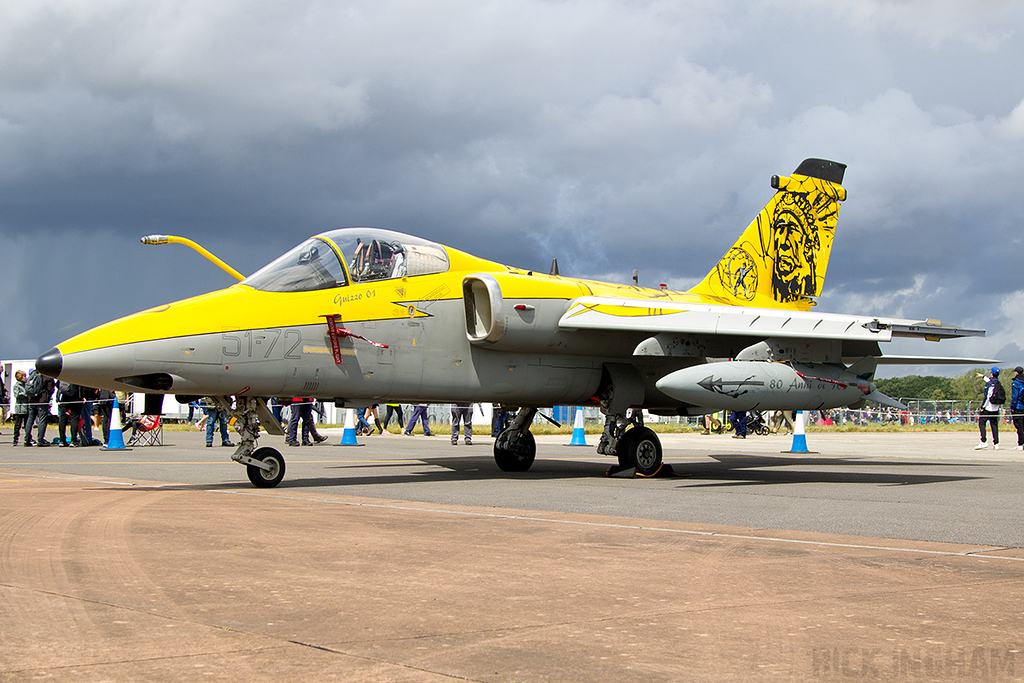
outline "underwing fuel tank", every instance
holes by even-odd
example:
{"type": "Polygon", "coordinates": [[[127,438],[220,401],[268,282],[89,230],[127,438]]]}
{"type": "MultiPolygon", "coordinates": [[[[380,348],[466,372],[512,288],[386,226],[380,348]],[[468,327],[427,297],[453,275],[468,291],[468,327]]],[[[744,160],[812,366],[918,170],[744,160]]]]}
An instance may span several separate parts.
{"type": "Polygon", "coordinates": [[[657,388],[672,398],[691,404],[717,410],[809,410],[828,409],[852,405],[866,399],[873,400],[890,405],[899,404],[876,390],[873,384],[848,372],[844,366],[827,364],[811,365],[756,361],[729,361],[697,365],[670,373],[656,382],[657,388]]]}

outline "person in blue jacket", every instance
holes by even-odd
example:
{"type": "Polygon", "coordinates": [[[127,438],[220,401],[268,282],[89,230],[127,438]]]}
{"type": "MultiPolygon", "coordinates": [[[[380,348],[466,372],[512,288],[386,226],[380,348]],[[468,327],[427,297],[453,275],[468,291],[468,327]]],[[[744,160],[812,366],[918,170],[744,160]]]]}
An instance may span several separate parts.
{"type": "Polygon", "coordinates": [[[1015,369],[1015,374],[1011,386],[1011,397],[1010,406],[1013,423],[1017,432],[1018,445],[1016,446],[1016,450],[1024,450],[1024,367],[1018,365],[1015,369]]]}
{"type": "Polygon", "coordinates": [[[977,376],[986,380],[983,392],[983,402],[979,412],[980,443],[973,449],[978,450],[987,448],[986,437],[986,423],[990,424],[992,433],[994,450],[999,450],[999,440],[998,427],[1000,412],[1005,395],[997,396],[996,388],[999,383],[1000,368],[993,367],[988,378],[979,372],[977,376]]]}

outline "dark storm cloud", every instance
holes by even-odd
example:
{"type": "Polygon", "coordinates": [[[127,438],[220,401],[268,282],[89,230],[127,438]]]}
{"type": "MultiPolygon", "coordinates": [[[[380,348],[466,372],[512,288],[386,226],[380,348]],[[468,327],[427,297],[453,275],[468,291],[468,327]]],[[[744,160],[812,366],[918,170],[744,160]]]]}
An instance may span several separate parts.
{"type": "Polygon", "coordinates": [[[642,282],[685,288],[699,280],[770,197],[769,176],[791,172],[804,157],[817,156],[849,163],[844,204],[821,307],[834,311],[929,317],[989,329],[989,339],[950,343],[931,353],[993,355],[1019,338],[1023,284],[1017,276],[1024,135],[1024,12],[1012,3],[920,2],[431,2],[146,1],[0,2],[0,233],[4,237],[1,354],[32,357],[67,336],[119,315],[231,283],[186,248],[139,246],[141,234],[166,232],[195,238],[243,272],[250,272],[310,234],[345,225],[373,225],[411,232],[496,260],[545,271],[556,256],[564,274],[626,281],[639,268],[642,282]]]}

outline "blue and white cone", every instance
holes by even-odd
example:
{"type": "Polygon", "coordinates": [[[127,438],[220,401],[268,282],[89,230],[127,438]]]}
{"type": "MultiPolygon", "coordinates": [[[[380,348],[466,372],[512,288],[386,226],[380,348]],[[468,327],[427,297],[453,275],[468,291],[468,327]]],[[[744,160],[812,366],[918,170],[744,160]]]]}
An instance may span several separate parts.
{"type": "Polygon", "coordinates": [[[115,395],[113,402],[107,445],[99,450],[132,450],[125,447],[120,418],[120,410],[118,401],[115,395]]]}
{"type": "Polygon", "coordinates": [[[341,441],[339,445],[346,446],[361,446],[362,444],[358,443],[356,438],[355,423],[355,410],[350,408],[345,410],[345,418],[344,429],[341,441]]]}
{"type": "Polygon", "coordinates": [[[574,424],[571,441],[567,446],[587,446],[585,439],[583,409],[578,407],[575,415],[574,424]]]}
{"type": "Polygon", "coordinates": [[[790,451],[783,451],[783,453],[817,453],[808,450],[805,432],[805,420],[803,411],[797,411],[792,445],[790,451]]]}

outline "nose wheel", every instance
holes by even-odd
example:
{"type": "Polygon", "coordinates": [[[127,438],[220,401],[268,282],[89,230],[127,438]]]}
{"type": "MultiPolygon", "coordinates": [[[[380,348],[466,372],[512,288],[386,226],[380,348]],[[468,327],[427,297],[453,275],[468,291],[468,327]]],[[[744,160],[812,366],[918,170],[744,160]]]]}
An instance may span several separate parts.
{"type": "Polygon", "coordinates": [[[262,447],[257,449],[249,456],[252,460],[259,461],[263,465],[255,464],[246,464],[247,474],[250,481],[256,488],[274,488],[282,481],[285,474],[285,460],[277,450],[269,447],[262,447]]]}

